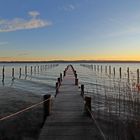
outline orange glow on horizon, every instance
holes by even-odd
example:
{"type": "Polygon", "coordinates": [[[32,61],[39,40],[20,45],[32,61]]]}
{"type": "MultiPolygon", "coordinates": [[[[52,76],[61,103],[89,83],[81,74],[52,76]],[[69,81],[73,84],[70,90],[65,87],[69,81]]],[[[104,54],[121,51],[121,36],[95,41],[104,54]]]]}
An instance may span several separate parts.
{"type": "Polygon", "coordinates": [[[50,57],[25,57],[27,58],[23,57],[2,57],[1,56],[0,61],[46,61],[61,60],[71,61],[80,60],[98,60],[96,61],[100,60],[99,61],[103,60],[108,61],[106,60],[112,61],[110,60],[115,61],[119,60],[122,61],[140,61],[140,56],[118,56],[120,57],[116,56],[118,57],[114,56],[101,56],[103,57],[95,56],[79,56],[75,57],[77,56],[68,57],[70,56],[66,57],[62,57],[64,56],[60,57],[60,56],[58,57],[48,56],[50,57]]]}

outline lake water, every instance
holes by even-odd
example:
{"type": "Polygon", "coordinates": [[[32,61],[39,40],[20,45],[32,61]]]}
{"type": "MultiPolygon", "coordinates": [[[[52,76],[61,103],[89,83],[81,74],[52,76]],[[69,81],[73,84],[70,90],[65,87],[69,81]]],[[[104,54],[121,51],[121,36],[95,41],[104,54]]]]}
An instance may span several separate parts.
{"type": "MultiPolygon", "coordinates": [[[[53,66],[53,64],[37,63],[1,63],[0,65],[0,86],[3,86],[3,83],[5,87],[12,87],[28,91],[31,91],[36,94],[45,94],[51,91],[55,91],[55,84],[61,72],[62,73],[64,72],[63,71],[68,64],[66,63],[61,63],[57,65],[59,66],[53,66]],[[2,80],[2,69],[4,65],[5,71],[5,78],[4,83],[1,82],[2,80]],[[15,78],[16,79],[12,80],[12,68],[16,69],[15,70],[15,78]],[[27,76],[25,73],[25,66],[27,66],[27,76]],[[21,67],[21,76],[19,79],[19,73],[21,67]],[[32,67],[32,74],[31,71],[31,65],[32,67]],[[38,68],[39,65],[39,70],[38,68]]],[[[110,81],[113,82],[120,82],[119,69],[121,66],[122,70],[122,75],[121,82],[127,82],[127,67],[129,67],[130,71],[130,83],[135,82],[136,84],[137,78],[136,80],[137,74],[137,69],[140,68],[140,64],[138,63],[100,63],[92,64],[94,63],[84,64],[86,66],[82,66],[78,63],[73,64],[73,65],[77,72],[79,80],[79,83],[85,85],[85,89],[86,91],[90,91],[94,90],[94,86],[98,84],[101,85],[106,85],[110,86],[110,81]],[[109,74],[109,66],[111,66],[111,74],[109,74]],[[113,69],[115,66],[115,77],[113,69]],[[105,72],[106,67],[107,65],[107,72],[105,72]],[[96,65],[96,69],[95,71],[95,66],[93,65],[96,65]],[[101,67],[102,65],[102,69],[101,71],[101,67]]]]}
{"type": "MultiPolygon", "coordinates": [[[[140,67],[140,63],[87,63],[83,64],[77,63],[72,64],[77,72],[78,77],[79,81],[79,86],[84,83],[85,87],[85,94],[91,97],[92,101],[92,111],[96,120],[105,134],[107,138],[113,139],[115,140],[119,140],[118,136],[120,135],[120,131],[123,125],[125,130],[127,125],[127,124],[132,122],[134,124],[140,126],[140,90],[138,89],[139,83],[137,71],[140,67]],[[104,127],[101,120],[105,120],[111,124],[104,127]],[[127,69],[129,66],[129,77],[127,69]],[[119,123],[118,122],[123,124],[121,125],[115,125],[119,123]],[[121,78],[120,75],[120,67],[121,69],[121,78]],[[113,69],[115,67],[115,75],[113,69]],[[110,133],[110,134],[106,131],[107,129],[110,133]]],[[[48,93],[54,95],[55,93],[55,86],[57,79],[64,70],[68,64],[68,63],[51,64],[47,63],[0,63],[0,90],[4,88],[11,87],[22,91],[15,94],[23,94],[27,92],[28,96],[31,93],[41,96],[48,93]],[[5,70],[5,79],[2,83],[2,73],[3,65],[5,70]],[[14,68],[15,72],[14,77],[16,78],[12,81],[12,68],[14,68]],[[27,75],[26,73],[25,66],[27,66],[27,75]],[[21,77],[20,74],[20,67],[21,69],[21,77]],[[32,66],[32,72],[30,71],[32,66]]],[[[22,98],[23,96],[19,96],[17,97],[22,98]]]]}

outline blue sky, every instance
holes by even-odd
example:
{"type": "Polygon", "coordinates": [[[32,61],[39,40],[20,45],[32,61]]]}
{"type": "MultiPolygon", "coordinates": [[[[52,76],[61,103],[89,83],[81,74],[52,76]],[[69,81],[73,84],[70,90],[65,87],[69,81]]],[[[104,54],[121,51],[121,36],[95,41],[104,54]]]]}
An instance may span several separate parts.
{"type": "Polygon", "coordinates": [[[0,60],[63,60],[78,60],[82,59],[89,60],[89,59],[96,60],[100,60],[104,59],[109,60],[140,60],[139,52],[140,50],[140,0],[0,0],[0,60]]]}

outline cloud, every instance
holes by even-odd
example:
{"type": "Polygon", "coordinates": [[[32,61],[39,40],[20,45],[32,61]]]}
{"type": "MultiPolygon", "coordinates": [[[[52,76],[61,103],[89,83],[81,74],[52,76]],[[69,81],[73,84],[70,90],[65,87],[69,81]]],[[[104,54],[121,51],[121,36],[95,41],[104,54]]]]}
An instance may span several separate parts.
{"type": "Polygon", "coordinates": [[[31,17],[35,18],[41,14],[37,11],[31,11],[28,13],[31,17]]]}
{"type": "Polygon", "coordinates": [[[65,11],[71,11],[75,10],[75,6],[71,4],[68,5],[63,8],[65,11]]]}
{"type": "Polygon", "coordinates": [[[46,27],[51,25],[52,23],[46,20],[44,20],[36,17],[40,15],[40,13],[36,11],[31,11],[28,13],[31,17],[30,19],[16,18],[15,18],[11,20],[7,20],[1,19],[0,22],[0,32],[10,32],[20,30],[32,29],[46,27]]]}
{"type": "Polygon", "coordinates": [[[7,45],[9,43],[7,42],[0,42],[0,46],[3,45],[7,45]]]}
{"type": "Polygon", "coordinates": [[[127,29],[123,29],[119,31],[116,31],[115,33],[115,31],[111,33],[110,33],[107,35],[113,37],[118,36],[122,36],[131,35],[135,35],[140,34],[140,27],[131,27],[127,29]]]}
{"type": "Polygon", "coordinates": [[[18,54],[16,55],[18,56],[22,56],[20,57],[24,56],[27,56],[31,54],[27,52],[23,52],[18,54]]]}

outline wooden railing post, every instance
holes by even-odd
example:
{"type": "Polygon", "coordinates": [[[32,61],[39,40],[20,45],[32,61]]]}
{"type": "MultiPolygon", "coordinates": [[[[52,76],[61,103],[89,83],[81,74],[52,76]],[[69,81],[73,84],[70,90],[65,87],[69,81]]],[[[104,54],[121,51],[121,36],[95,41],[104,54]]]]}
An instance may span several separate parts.
{"type": "Polygon", "coordinates": [[[61,85],[61,81],[60,78],[56,79],[58,80],[59,87],[61,85]]]}
{"type": "Polygon", "coordinates": [[[91,97],[87,96],[85,96],[85,112],[89,115],[90,115],[91,109],[91,97]]]}
{"type": "Polygon", "coordinates": [[[21,77],[21,67],[19,70],[19,80],[21,77]]]}
{"type": "Polygon", "coordinates": [[[57,81],[56,84],[56,92],[55,97],[56,97],[59,91],[59,85],[57,81]]]}
{"type": "Polygon", "coordinates": [[[51,107],[51,98],[50,100],[51,96],[50,94],[46,94],[45,96],[44,94],[44,101],[45,101],[43,105],[44,107],[44,122],[46,119],[46,117],[50,115],[51,107]],[[46,102],[46,100],[47,100],[47,101],[46,102]]]}
{"type": "Polygon", "coordinates": [[[27,76],[27,66],[25,66],[25,76],[27,76]]]}
{"type": "Polygon", "coordinates": [[[75,78],[77,78],[77,73],[75,73],[75,78]]]}
{"type": "Polygon", "coordinates": [[[62,83],[62,73],[60,73],[60,80],[62,83]]]}
{"type": "Polygon", "coordinates": [[[78,85],[78,80],[79,79],[75,78],[75,85],[78,85]]]}
{"type": "Polygon", "coordinates": [[[137,84],[139,84],[139,69],[137,69],[137,84]]]}
{"type": "Polygon", "coordinates": [[[67,76],[66,75],[66,71],[64,69],[63,73],[63,77],[67,76]]]}
{"type": "Polygon", "coordinates": [[[84,85],[81,85],[81,96],[84,97],[84,85]]]}
{"type": "Polygon", "coordinates": [[[32,74],[32,65],[31,67],[31,76],[32,74]]]}
{"type": "Polygon", "coordinates": [[[130,78],[129,68],[129,66],[127,69],[127,73],[128,83],[130,80],[129,81],[130,78]]]}
{"type": "Polygon", "coordinates": [[[114,76],[115,78],[115,66],[113,69],[114,76]]]}
{"type": "Polygon", "coordinates": [[[15,79],[14,74],[14,68],[12,68],[12,80],[14,80],[15,79]]]}
{"type": "Polygon", "coordinates": [[[122,77],[122,70],[120,66],[119,70],[120,76],[120,80],[122,77]]]}
{"type": "Polygon", "coordinates": [[[111,75],[111,66],[109,66],[109,75],[111,75]]]}
{"type": "Polygon", "coordinates": [[[4,84],[5,74],[5,70],[3,65],[2,74],[2,81],[4,84]]]}

